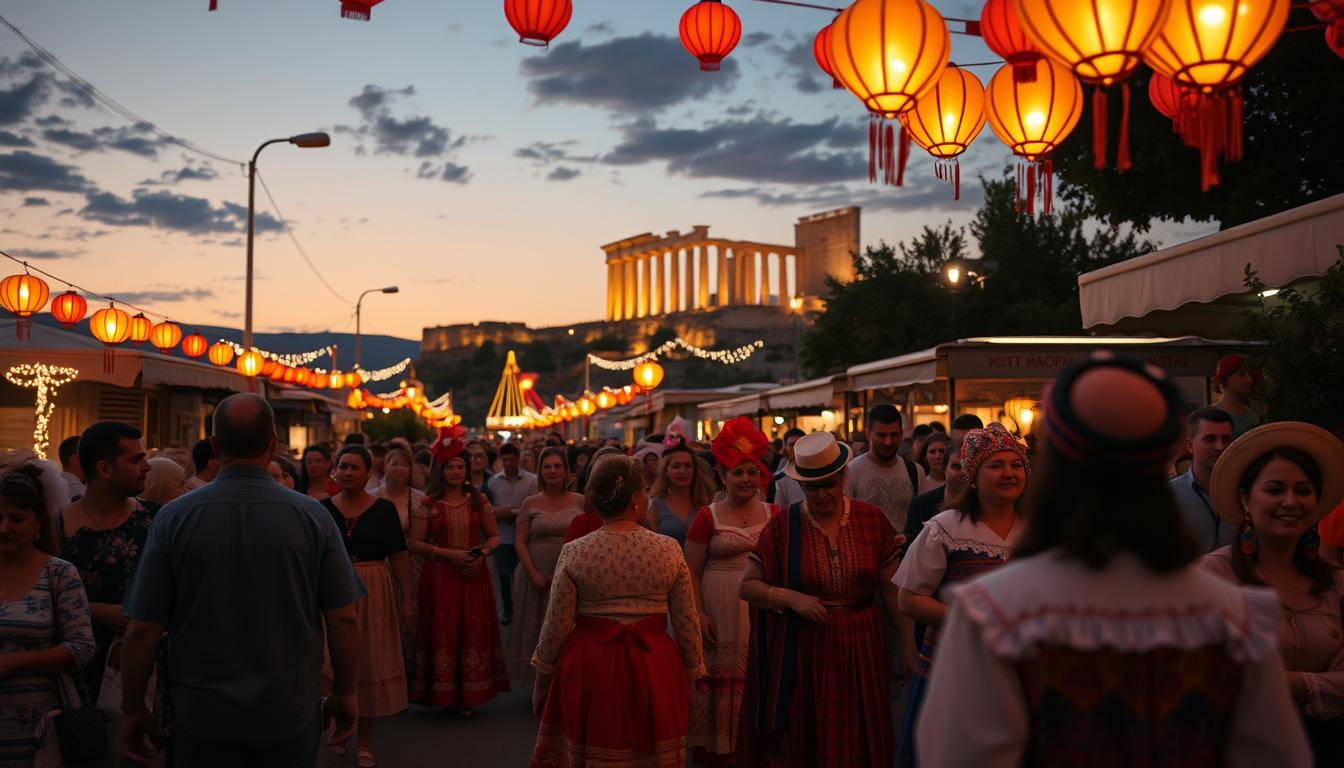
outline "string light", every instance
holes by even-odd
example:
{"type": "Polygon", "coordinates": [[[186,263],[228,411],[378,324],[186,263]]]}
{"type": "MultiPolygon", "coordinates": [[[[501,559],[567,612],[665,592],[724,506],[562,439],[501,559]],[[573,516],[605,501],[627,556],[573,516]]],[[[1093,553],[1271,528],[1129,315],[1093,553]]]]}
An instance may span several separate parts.
{"type": "Polygon", "coordinates": [[[398,363],[388,367],[381,369],[369,371],[361,369],[358,371],[365,382],[379,382],[387,380],[396,376],[407,370],[414,361],[408,357],[398,363]]]}
{"type": "MultiPolygon", "coordinates": [[[[272,360],[289,367],[303,367],[325,356],[329,356],[338,350],[336,345],[328,345],[311,351],[300,353],[278,353],[259,349],[255,350],[266,360],[272,360]]],[[[229,345],[234,351],[236,355],[241,355],[246,351],[241,344],[222,338],[220,342],[229,345]]]]}
{"type": "Polygon", "coordinates": [[[55,407],[54,400],[59,387],[74,380],[79,372],[74,368],[35,363],[12,366],[5,374],[6,379],[16,386],[36,389],[34,440],[34,451],[39,459],[46,459],[49,442],[49,423],[55,407]]]}
{"type": "Polygon", "coordinates": [[[681,337],[677,337],[638,357],[617,361],[609,360],[588,354],[589,363],[607,371],[629,371],[646,361],[655,360],[677,349],[685,351],[699,359],[711,360],[726,365],[737,364],[748,359],[759,349],[763,348],[764,343],[760,340],[733,349],[719,350],[707,350],[691,344],[681,337]]]}

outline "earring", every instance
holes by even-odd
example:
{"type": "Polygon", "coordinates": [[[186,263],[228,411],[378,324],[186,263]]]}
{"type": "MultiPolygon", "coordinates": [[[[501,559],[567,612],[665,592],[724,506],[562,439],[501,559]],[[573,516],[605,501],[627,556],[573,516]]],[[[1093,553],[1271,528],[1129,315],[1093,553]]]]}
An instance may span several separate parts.
{"type": "Polygon", "coordinates": [[[1301,539],[1301,545],[1303,549],[1304,556],[1310,560],[1318,559],[1320,538],[1315,526],[1314,526],[1304,533],[1301,539]]]}
{"type": "Polygon", "coordinates": [[[1239,537],[1241,551],[1248,556],[1254,556],[1258,548],[1256,535],[1252,528],[1249,514],[1247,513],[1244,517],[1243,527],[1239,537]]]}

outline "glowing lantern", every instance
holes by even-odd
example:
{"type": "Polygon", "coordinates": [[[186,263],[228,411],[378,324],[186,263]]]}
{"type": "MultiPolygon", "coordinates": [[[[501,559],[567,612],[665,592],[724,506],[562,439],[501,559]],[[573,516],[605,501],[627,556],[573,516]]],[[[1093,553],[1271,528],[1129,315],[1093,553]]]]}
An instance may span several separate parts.
{"type": "Polygon", "coordinates": [[[344,374],[343,379],[344,386],[348,388],[355,388],[359,386],[363,383],[362,377],[358,371],[352,371],[344,374]]]}
{"type": "Polygon", "coordinates": [[[347,405],[352,409],[358,410],[365,407],[364,399],[360,390],[352,390],[347,397],[347,405]]]}
{"type": "Polygon", "coordinates": [[[832,78],[833,89],[840,89],[844,87],[834,75],[834,67],[831,46],[831,38],[833,31],[833,25],[829,24],[819,30],[814,38],[813,47],[813,56],[818,66],[827,76],[832,78]]]}
{"type": "Polygon", "coordinates": [[[265,360],[257,350],[254,349],[237,356],[235,366],[239,373],[249,378],[253,378],[261,374],[264,366],[265,360]]]}
{"type": "Polygon", "coordinates": [[[264,374],[271,380],[277,382],[283,382],[286,366],[278,363],[271,367],[270,373],[264,374]]]}
{"type": "MultiPolygon", "coordinates": [[[[1088,2],[1073,0],[1013,0],[1022,28],[1030,40],[1045,54],[1069,67],[1079,79],[1097,86],[1093,96],[1093,144],[1094,166],[1099,169],[1105,167],[1108,108],[1106,93],[1103,89],[1129,76],[1142,60],[1144,52],[1159,32],[1173,2],[1169,0],[1092,0],[1088,2]]],[[[1128,133],[1129,90],[1126,85],[1122,91],[1121,132],[1116,162],[1119,171],[1130,168],[1128,133]]]]}
{"type": "Polygon", "coordinates": [[[307,386],[310,382],[312,375],[311,371],[305,367],[296,369],[295,383],[301,386],[307,386]]]}
{"type": "Polygon", "coordinates": [[[663,368],[656,361],[648,360],[638,365],[634,370],[634,380],[636,384],[646,391],[650,391],[659,386],[664,376],[663,368]]]}
{"type": "Polygon", "coordinates": [[[599,409],[605,410],[615,405],[615,398],[611,393],[604,390],[597,395],[595,399],[595,403],[599,409]]]}
{"type": "Polygon", "coordinates": [[[115,361],[115,352],[114,347],[126,341],[130,333],[130,316],[125,312],[111,305],[94,313],[89,322],[90,331],[94,338],[106,345],[103,369],[108,374],[114,371],[115,361]]]}
{"type": "Polygon", "coordinates": [[[1026,162],[1018,167],[1019,206],[1025,181],[1028,214],[1034,214],[1034,202],[1038,175],[1044,204],[1044,212],[1049,213],[1052,205],[1052,165],[1048,156],[1068,135],[1080,118],[1083,98],[1080,84],[1068,68],[1046,57],[1036,63],[1036,79],[1032,82],[1014,82],[1011,65],[1002,66],[993,76],[986,91],[986,112],[989,123],[994,132],[1013,152],[1026,162]]]}
{"type": "Polygon", "coordinates": [[[17,318],[16,327],[17,338],[21,340],[31,335],[31,317],[45,307],[49,294],[49,288],[43,279],[26,274],[9,276],[0,282],[0,304],[17,318]]]}
{"type": "Polygon", "coordinates": [[[590,397],[586,396],[580,399],[577,404],[579,412],[585,417],[590,416],[594,413],[596,409],[593,401],[590,397]]]}
{"type": "Polygon", "coordinates": [[[913,141],[932,155],[937,161],[937,177],[954,183],[954,199],[959,199],[960,176],[958,156],[965,151],[984,126],[984,89],[976,76],[955,66],[948,66],[935,86],[917,100],[913,109],[901,118],[913,141]]]}
{"type": "Polygon", "coordinates": [[[1018,425],[1018,433],[1024,436],[1030,432],[1038,405],[1037,401],[1030,397],[1019,395],[1007,400],[1004,405],[1004,413],[1018,425]]]}
{"type": "Polygon", "coordinates": [[[980,31],[986,46],[1014,67],[1013,72],[1016,82],[1030,82],[1035,76],[1035,64],[1042,56],[1023,30],[1017,16],[1017,10],[1012,0],[987,0],[980,16],[980,31]]]}
{"type": "Polygon", "coordinates": [[[950,41],[946,24],[936,9],[922,0],[856,0],[834,21],[830,42],[833,75],[865,105],[873,116],[869,126],[869,181],[877,181],[879,167],[884,171],[883,182],[903,186],[903,173],[909,149],[909,137],[903,126],[898,146],[891,124],[883,125],[880,118],[891,120],[912,108],[917,98],[934,86],[948,61],[950,41]]]}
{"type": "Polygon", "coordinates": [[[736,13],[719,0],[702,0],[682,14],[680,22],[680,38],[685,49],[700,62],[700,71],[719,71],[721,62],[737,45],[741,37],[741,22],[736,13]]]}
{"type": "Polygon", "coordinates": [[[381,0],[341,0],[341,17],[347,19],[366,21],[370,21],[372,7],[383,1],[381,0]]]}
{"type": "Polygon", "coordinates": [[[209,347],[208,358],[212,363],[218,366],[227,366],[233,362],[236,353],[231,345],[223,341],[219,341],[209,347]]]}
{"type": "Polygon", "coordinates": [[[282,380],[285,383],[295,383],[297,380],[297,369],[286,366],[284,369],[282,380]]]}
{"type": "Polygon", "coordinates": [[[209,346],[207,339],[198,333],[194,332],[184,338],[181,345],[183,353],[191,358],[196,358],[200,357],[206,353],[209,346]]]}
{"type": "Polygon", "coordinates": [[[327,384],[330,389],[339,389],[343,388],[344,378],[340,372],[333,372],[328,375],[328,378],[327,384]]]}
{"type": "Polygon", "coordinates": [[[87,311],[87,303],[85,299],[73,290],[69,290],[52,299],[51,312],[54,318],[64,327],[71,328],[84,318],[87,311]]]}
{"type": "Polygon", "coordinates": [[[165,320],[164,322],[154,325],[151,331],[150,338],[152,344],[164,354],[169,354],[177,345],[182,337],[182,331],[175,323],[165,320]]]}
{"type": "Polygon", "coordinates": [[[548,47],[550,41],[560,34],[566,27],[572,16],[572,0],[505,0],[504,5],[505,16],[511,26],[519,35],[520,43],[541,47],[548,47]]]}
{"type": "Polygon", "coordinates": [[[1156,71],[1198,92],[1198,143],[1201,154],[1201,188],[1205,190],[1218,183],[1217,159],[1240,160],[1242,147],[1242,101],[1237,85],[1248,69],[1270,50],[1285,28],[1291,5],[1290,0],[1191,0],[1174,4],[1159,34],[1145,53],[1144,60],[1156,71]]]}
{"type": "Polygon", "coordinates": [[[129,327],[129,341],[137,345],[142,344],[149,339],[153,324],[143,313],[138,313],[130,318],[129,327]]]}
{"type": "Polygon", "coordinates": [[[1187,145],[1198,146],[1197,112],[1198,104],[1198,95],[1188,89],[1181,87],[1165,75],[1155,72],[1150,76],[1148,89],[1150,101],[1158,112],[1171,119],[1173,123],[1173,132],[1181,136],[1187,145]]]}

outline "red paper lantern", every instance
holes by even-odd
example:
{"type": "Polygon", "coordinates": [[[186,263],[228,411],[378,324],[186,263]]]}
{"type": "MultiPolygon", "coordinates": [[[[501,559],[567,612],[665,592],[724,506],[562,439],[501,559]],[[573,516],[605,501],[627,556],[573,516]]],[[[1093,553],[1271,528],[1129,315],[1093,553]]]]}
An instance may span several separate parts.
{"type": "Polygon", "coordinates": [[[308,386],[310,382],[312,375],[311,371],[305,367],[296,369],[295,383],[301,386],[308,386]]]}
{"type": "Polygon", "coordinates": [[[260,375],[268,377],[274,372],[279,364],[277,361],[267,358],[263,358],[264,361],[261,366],[260,371],[260,375]]]}
{"type": "Polygon", "coordinates": [[[680,22],[680,35],[683,45],[690,54],[698,59],[701,71],[719,71],[721,62],[737,45],[741,37],[741,22],[736,13],[719,0],[702,0],[682,14],[680,22]]]}
{"type": "Polygon", "coordinates": [[[142,344],[149,339],[153,324],[143,313],[138,313],[131,317],[129,323],[129,340],[136,345],[142,344]]]}
{"type": "Polygon", "coordinates": [[[572,15],[572,0],[504,0],[504,12],[509,24],[519,35],[520,44],[545,47],[567,27],[572,15]]]}
{"type": "Polygon", "coordinates": [[[987,0],[981,14],[980,21],[981,34],[986,45],[1013,67],[1013,77],[1016,82],[1032,82],[1036,74],[1035,63],[1044,56],[1031,42],[1021,27],[1013,0],[987,0]]]}
{"type": "Polygon", "coordinates": [[[209,346],[207,339],[198,333],[194,332],[182,340],[181,347],[184,354],[191,358],[198,358],[205,354],[209,346]]]}
{"type": "Polygon", "coordinates": [[[219,341],[209,347],[208,355],[210,362],[218,366],[227,366],[233,362],[236,353],[231,345],[223,341],[219,341]]]}
{"type": "Polygon", "coordinates": [[[381,0],[342,0],[341,5],[341,17],[347,19],[366,21],[370,20],[372,7],[383,1],[381,0]]]}
{"type": "Polygon", "coordinates": [[[1150,78],[1148,87],[1149,97],[1154,108],[1173,122],[1173,132],[1180,136],[1187,145],[1196,146],[1198,142],[1197,120],[1199,96],[1191,90],[1181,87],[1168,77],[1158,72],[1153,72],[1150,78]]]}
{"type": "Polygon", "coordinates": [[[87,311],[87,301],[72,289],[52,299],[51,312],[54,318],[64,327],[71,328],[84,318],[87,311]]]}
{"type": "Polygon", "coordinates": [[[832,24],[828,24],[816,33],[813,45],[813,56],[818,66],[826,75],[832,79],[833,89],[843,89],[843,84],[834,76],[834,64],[831,49],[831,36],[833,32],[832,24]]]}
{"type": "Polygon", "coordinates": [[[151,331],[150,339],[154,346],[164,354],[169,354],[175,348],[182,337],[181,328],[174,323],[166,320],[163,322],[155,325],[151,331]]]}
{"type": "Polygon", "coordinates": [[[1340,58],[1344,58],[1344,18],[1329,25],[1325,31],[1325,38],[1327,46],[1340,58]]]}
{"type": "Polygon", "coordinates": [[[10,276],[0,282],[0,306],[12,313],[17,318],[16,327],[17,338],[21,340],[30,335],[31,317],[45,306],[49,295],[49,288],[44,280],[26,273],[10,276]]]}

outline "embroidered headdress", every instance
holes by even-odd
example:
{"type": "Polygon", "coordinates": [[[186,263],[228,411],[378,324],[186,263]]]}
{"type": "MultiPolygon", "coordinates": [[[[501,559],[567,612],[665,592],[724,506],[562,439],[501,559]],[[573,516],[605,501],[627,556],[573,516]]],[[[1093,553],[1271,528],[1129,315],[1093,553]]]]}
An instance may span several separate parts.
{"type": "Polygon", "coordinates": [[[763,432],[756,427],[750,418],[744,416],[735,418],[725,423],[711,442],[711,451],[718,465],[728,471],[746,461],[751,462],[760,468],[762,485],[768,483],[771,473],[762,459],[769,449],[769,441],[763,432]]]}
{"type": "Polygon", "coordinates": [[[983,429],[973,429],[966,432],[963,436],[960,456],[963,467],[969,479],[973,482],[980,465],[991,455],[998,452],[1009,451],[1016,453],[1022,460],[1029,471],[1029,465],[1025,443],[1013,435],[1000,423],[992,422],[983,429]]]}
{"type": "Polygon", "coordinates": [[[466,449],[466,443],[464,439],[467,433],[467,429],[459,424],[452,427],[441,427],[436,440],[431,444],[430,449],[434,462],[441,465],[461,454],[466,449]]]}

